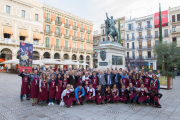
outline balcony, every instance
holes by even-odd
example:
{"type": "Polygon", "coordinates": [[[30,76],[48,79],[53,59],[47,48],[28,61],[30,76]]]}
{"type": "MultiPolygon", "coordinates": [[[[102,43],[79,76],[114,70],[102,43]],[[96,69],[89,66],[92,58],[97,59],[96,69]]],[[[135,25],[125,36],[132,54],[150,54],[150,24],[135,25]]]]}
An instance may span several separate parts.
{"type": "Polygon", "coordinates": [[[147,46],[147,49],[153,49],[153,46],[147,46]]]}
{"type": "Polygon", "coordinates": [[[73,36],[72,39],[74,40],[78,40],[76,36],[73,36]]]}
{"type": "Polygon", "coordinates": [[[83,53],[86,51],[84,49],[80,49],[80,52],[83,53]]]}
{"type": "Polygon", "coordinates": [[[50,18],[45,18],[45,22],[50,23],[52,23],[52,19],[50,18]]]}
{"type": "Polygon", "coordinates": [[[60,50],[58,51],[62,50],[62,47],[58,46],[57,46],[54,47],[55,50],[60,50]]]}
{"type": "Polygon", "coordinates": [[[64,38],[69,39],[70,37],[67,33],[66,35],[65,33],[64,38]]]}
{"type": "Polygon", "coordinates": [[[52,33],[53,32],[49,30],[45,30],[44,33],[46,35],[51,35],[52,33]]]}
{"type": "Polygon", "coordinates": [[[138,59],[144,59],[144,56],[140,56],[142,55],[135,57],[138,59]]]}
{"type": "Polygon", "coordinates": [[[144,29],[143,28],[142,26],[138,26],[136,30],[140,31],[144,29]]]}
{"type": "Polygon", "coordinates": [[[160,37],[155,35],[155,38],[159,38],[160,37]]]}
{"type": "Polygon", "coordinates": [[[101,34],[102,36],[106,36],[106,34],[104,33],[101,34]]]}
{"type": "Polygon", "coordinates": [[[57,20],[55,22],[56,25],[61,26],[62,24],[63,23],[57,20]]]}
{"type": "Polygon", "coordinates": [[[127,33],[129,31],[133,31],[135,29],[133,28],[129,29],[126,29],[127,33]]]}
{"type": "Polygon", "coordinates": [[[146,40],[150,40],[154,37],[150,34],[149,34],[145,36],[146,40]]]}
{"type": "Polygon", "coordinates": [[[65,48],[62,50],[67,51],[69,52],[71,49],[70,47],[64,47],[65,48]]]}
{"type": "Polygon", "coordinates": [[[126,48],[129,50],[134,50],[136,48],[134,47],[130,48],[126,48]]]}
{"type": "Polygon", "coordinates": [[[143,36],[139,36],[138,35],[137,40],[143,40],[143,36]]]}
{"type": "Polygon", "coordinates": [[[65,28],[69,28],[71,26],[67,23],[65,23],[65,28]]]}
{"type": "Polygon", "coordinates": [[[152,29],[152,25],[149,25],[145,26],[145,29],[148,30],[152,29]]]}
{"type": "Polygon", "coordinates": [[[84,38],[80,38],[80,41],[84,41],[84,38]]]}
{"type": "Polygon", "coordinates": [[[142,50],[153,49],[153,47],[151,46],[141,46],[137,47],[138,50],[142,50]]]}
{"type": "Polygon", "coordinates": [[[135,40],[135,37],[131,38],[130,40],[130,38],[126,38],[126,41],[130,41],[135,40]]]}
{"type": "Polygon", "coordinates": [[[60,33],[55,33],[55,36],[58,37],[62,37],[62,34],[60,33]]]}
{"type": "Polygon", "coordinates": [[[164,37],[169,37],[169,34],[164,34],[164,37]]]}
{"type": "Polygon", "coordinates": [[[77,26],[74,25],[73,28],[73,30],[77,30],[78,29],[77,26]]]}
{"type": "Polygon", "coordinates": [[[82,28],[79,30],[82,32],[86,31],[82,28]]]}
{"type": "Polygon", "coordinates": [[[45,44],[45,48],[50,49],[51,49],[53,48],[54,47],[49,44],[45,44]]]}
{"type": "Polygon", "coordinates": [[[91,41],[89,42],[93,44],[93,40],[89,40],[91,41]]]}
{"type": "Polygon", "coordinates": [[[78,52],[78,49],[76,48],[72,48],[73,53],[74,52],[78,52]]]}
{"type": "Polygon", "coordinates": [[[145,59],[155,59],[154,56],[145,56],[145,59]]]}
{"type": "Polygon", "coordinates": [[[86,33],[91,34],[91,31],[89,30],[86,31],[88,32],[86,33]]]}
{"type": "Polygon", "coordinates": [[[85,41],[88,43],[90,43],[90,40],[88,39],[85,41]]]}
{"type": "Polygon", "coordinates": [[[85,51],[90,54],[93,52],[90,50],[85,51]]]}

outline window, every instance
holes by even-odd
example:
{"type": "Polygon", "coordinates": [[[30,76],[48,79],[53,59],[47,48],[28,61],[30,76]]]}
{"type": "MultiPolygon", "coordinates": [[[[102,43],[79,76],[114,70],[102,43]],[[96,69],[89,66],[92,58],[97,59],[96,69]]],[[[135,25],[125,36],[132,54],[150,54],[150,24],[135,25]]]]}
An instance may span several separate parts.
{"type": "Polygon", "coordinates": [[[151,31],[147,31],[147,37],[150,38],[151,36],[151,31]]]}
{"type": "Polygon", "coordinates": [[[66,19],[66,24],[68,24],[68,19],[66,19]]]}
{"type": "Polygon", "coordinates": [[[172,27],[172,32],[176,32],[176,27],[172,27]]]}
{"type": "Polygon", "coordinates": [[[127,52],[127,58],[129,58],[129,52],[127,52]]]}
{"type": "Polygon", "coordinates": [[[57,23],[60,23],[60,17],[57,17],[57,23]]]}
{"type": "Polygon", "coordinates": [[[87,26],[87,30],[89,30],[89,26],[87,26]]]}
{"type": "Polygon", "coordinates": [[[142,23],[138,23],[138,29],[141,29],[142,27],[142,23]]]}
{"type": "Polygon", "coordinates": [[[148,48],[151,48],[151,41],[148,41],[148,48]]]}
{"type": "Polygon", "coordinates": [[[148,51],[148,58],[151,58],[151,51],[148,51]]]}
{"type": "Polygon", "coordinates": [[[56,48],[59,48],[60,44],[59,43],[59,39],[56,39],[56,48]]]}
{"type": "Polygon", "coordinates": [[[11,38],[11,34],[4,33],[4,38],[11,38]]]}
{"type": "Polygon", "coordinates": [[[164,37],[168,37],[168,29],[164,29],[164,37]]]}
{"type": "Polygon", "coordinates": [[[25,39],[26,37],[24,36],[20,36],[20,40],[25,41],[25,39]]]}
{"type": "Polygon", "coordinates": [[[68,36],[68,29],[65,30],[65,35],[68,36]]]}
{"type": "Polygon", "coordinates": [[[10,15],[10,6],[6,5],[6,13],[9,13],[10,15]]]}
{"type": "Polygon", "coordinates": [[[105,41],[105,38],[103,38],[103,41],[105,41]]]}
{"type": "Polygon", "coordinates": [[[134,33],[132,33],[132,40],[134,40],[134,33]]]}
{"type": "Polygon", "coordinates": [[[60,35],[60,28],[56,27],[56,35],[60,35]]]}
{"type": "Polygon", "coordinates": [[[175,22],[175,15],[172,15],[172,22],[175,22]]]}
{"type": "Polygon", "coordinates": [[[80,43],[80,49],[83,49],[83,43],[80,43]]]}
{"type": "Polygon", "coordinates": [[[48,33],[50,32],[50,25],[46,25],[45,32],[48,33]]]}
{"type": "Polygon", "coordinates": [[[83,29],[83,24],[81,24],[81,29],[83,29]]]}
{"type": "Polygon", "coordinates": [[[50,14],[48,12],[46,15],[46,18],[50,18],[50,14]]]}
{"type": "Polygon", "coordinates": [[[139,49],[142,49],[142,42],[139,42],[139,49]]]}
{"type": "Polygon", "coordinates": [[[123,24],[121,22],[120,27],[121,28],[123,28],[123,24]]]}
{"type": "Polygon", "coordinates": [[[74,26],[76,27],[76,22],[74,22],[74,26]]]}
{"type": "Polygon", "coordinates": [[[128,30],[133,30],[133,24],[128,24],[128,30]]]}
{"type": "Polygon", "coordinates": [[[81,39],[83,39],[83,33],[81,33],[81,39]]]}
{"type": "Polygon", "coordinates": [[[104,28],[103,30],[103,36],[104,34],[104,28]]]}
{"type": "Polygon", "coordinates": [[[155,38],[156,38],[160,37],[158,35],[158,31],[155,31],[155,38]]]}
{"type": "Polygon", "coordinates": [[[38,21],[38,14],[35,14],[35,21],[38,21]]]}
{"type": "Polygon", "coordinates": [[[140,51],[139,53],[139,57],[141,60],[142,56],[142,51],[140,51]]]}
{"type": "Polygon", "coordinates": [[[132,51],[133,58],[135,58],[135,51],[132,51]]]}
{"type": "Polygon", "coordinates": [[[147,28],[150,28],[150,21],[147,21],[147,28]]]}
{"type": "Polygon", "coordinates": [[[134,42],[132,42],[132,47],[134,50],[134,42]]]}
{"type": "Polygon", "coordinates": [[[129,34],[127,34],[127,40],[129,40],[129,34]]]}
{"type": "Polygon", "coordinates": [[[22,17],[26,18],[25,17],[25,10],[22,10],[22,17]]]}
{"type": "Polygon", "coordinates": [[[177,14],[177,21],[180,21],[180,14],[177,14]]]}
{"type": "Polygon", "coordinates": [[[176,42],[176,38],[173,38],[173,42],[176,42]]]}
{"type": "Polygon", "coordinates": [[[90,46],[91,45],[87,44],[87,50],[90,50],[90,46]]]}
{"type": "Polygon", "coordinates": [[[127,43],[127,48],[129,48],[129,43],[127,43]]]}
{"type": "Polygon", "coordinates": [[[142,36],[142,32],[139,32],[139,36],[141,37],[142,36]]]}
{"type": "Polygon", "coordinates": [[[65,41],[65,48],[68,48],[68,41],[65,41]]]}
{"type": "Polygon", "coordinates": [[[50,38],[46,37],[45,46],[48,47],[49,47],[49,39],[50,38]]]}
{"type": "Polygon", "coordinates": [[[76,42],[73,42],[73,47],[75,50],[76,46],[76,42]]]}
{"type": "Polygon", "coordinates": [[[89,35],[87,35],[87,40],[89,40],[89,35]]]}
{"type": "Polygon", "coordinates": [[[76,37],[76,31],[74,31],[73,34],[74,37],[76,37]]]}

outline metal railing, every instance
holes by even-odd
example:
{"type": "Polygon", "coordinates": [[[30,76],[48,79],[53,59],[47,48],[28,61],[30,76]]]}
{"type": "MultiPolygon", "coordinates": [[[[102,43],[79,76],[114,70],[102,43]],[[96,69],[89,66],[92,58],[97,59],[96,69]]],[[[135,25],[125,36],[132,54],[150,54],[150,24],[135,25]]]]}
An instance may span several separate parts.
{"type": "Polygon", "coordinates": [[[61,24],[62,26],[62,22],[61,22],[57,20],[56,20],[55,24],[60,26],[61,24]]]}
{"type": "Polygon", "coordinates": [[[73,40],[77,40],[77,37],[75,36],[72,37],[73,40]]]}
{"type": "Polygon", "coordinates": [[[50,18],[45,18],[45,22],[50,23],[52,22],[52,19],[50,18]]]}
{"type": "Polygon", "coordinates": [[[76,48],[72,48],[73,53],[74,52],[77,52],[79,50],[76,48]]]}
{"type": "Polygon", "coordinates": [[[169,34],[164,34],[164,37],[169,37],[169,34]]]}
{"type": "Polygon", "coordinates": [[[148,25],[144,27],[146,28],[144,29],[152,29],[152,25],[148,25]]]}
{"type": "Polygon", "coordinates": [[[82,32],[86,31],[82,28],[79,30],[82,32]]]}
{"type": "Polygon", "coordinates": [[[136,30],[143,30],[143,26],[138,26],[136,30]]]}
{"type": "Polygon", "coordinates": [[[86,30],[88,31],[86,32],[90,34],[92,32],[90,30],[86,30]]]}
{"type": "Polygon", "coordinates": [[[77,26],[74,25],[73,28],[73,30],[77,30],[77,26]]]}
{"type": "Polygon", "coordinates": [[[145,56],[145,59],[155,59],[154,56],[145,56]]]}
{"type": "Polygon", "coordinates": [[[65,27],[68,28],[71,26],[67,23],[65,23],[65,27]]]}
{"type": "Polygon", "coordinates": [[[55,36],[60,37],[62,37],[62,34],[60,33],[55,32],[55,36]]]}
{"type": "Polygon", "coordinates": [[[48,30],[46,30],[43,32],[47,35],[51,35],[52,33],[52,31],[48,30]]]}
{"type": "Polygon", "coordinates": [[[66,35],[65,33],[64,38],[69,39],[70,37],[67,33],[66,35]]]}
{"type": "Polygon", "coordinates": [[[143,36],[139,36],[138,35],[137,40],[143,40],[143,36]]]}
{"type": "Polygon", "coordinates": [[[147,39],[152,39],[154,37],[150,34],[149,34],[144,37],[147,39]]]}
{"type": "Polygon", "coordinates": [[[127,41],[135,40],[135,37],[131,38],[130,40],[130,38],[126,38],[126,42],[127,41]]]}

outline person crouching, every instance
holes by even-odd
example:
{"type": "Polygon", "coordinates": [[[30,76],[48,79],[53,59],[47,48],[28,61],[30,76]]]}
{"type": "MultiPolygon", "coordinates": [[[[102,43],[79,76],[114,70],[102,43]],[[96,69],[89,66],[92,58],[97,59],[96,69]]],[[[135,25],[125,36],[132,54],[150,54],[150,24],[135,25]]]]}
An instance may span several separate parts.
{"type": "Polygon", "coordinates": [[[92,86],[92,83],[89,83],[89,87],[88,88],[87,83],[85,87],[87,91],[87,94],[85,100],[86,98],[87,102],[89,101],[93,102],[95,99],[95,90],[92,86]]]}
{"type": "Polygon", "coordinates": [[[128,102],[129,97],[128,94],[128,90],[126,89],[124,84],[122,84],[122,87],[120,92],[121,94],[120,100],[122,101],[126,101],[125,102],[126,105],[128,102]]]}

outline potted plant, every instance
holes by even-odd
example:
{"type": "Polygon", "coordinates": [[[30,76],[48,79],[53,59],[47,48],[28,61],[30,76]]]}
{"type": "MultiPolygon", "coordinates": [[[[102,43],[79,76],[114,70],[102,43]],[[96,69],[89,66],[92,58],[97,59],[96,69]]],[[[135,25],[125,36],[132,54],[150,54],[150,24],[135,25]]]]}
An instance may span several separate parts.
{"type": "Polygon", "coordinates": [[[154,46],[154,50],[153,51],[155,56],[157,56],[157,65],[161,65],[162,66],[161,77],[159,79],[161,86],[161,88],[171,89],[173,85],[173,79],[175,76],[174,72],[172,72],[172,68],[177,67],[175,66],[179,66],[180,62],[180,50],[177,46],[176,42],[170,43],[168,44],[167,42],[163,42],[161,43],[160,43],[154,46]]]}

